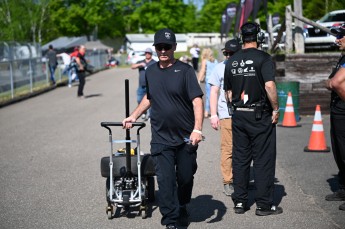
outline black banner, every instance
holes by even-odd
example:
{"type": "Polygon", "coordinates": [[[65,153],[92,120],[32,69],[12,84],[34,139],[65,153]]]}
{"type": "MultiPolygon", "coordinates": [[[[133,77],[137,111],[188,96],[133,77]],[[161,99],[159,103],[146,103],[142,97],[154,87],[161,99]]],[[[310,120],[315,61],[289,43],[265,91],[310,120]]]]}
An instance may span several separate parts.
{"type": "Polygon", "coordinates": [[[237,5],[236,3],[229,3],[223,13],[222,16],[221,33],[222,37],[227,37],[230,30],[232,26],[232,22],[236,15],[237,5]]]}
{"type": "Polygon", "coordinates": [[[259,11],[262,0],[255,0],[254,2],[253,15],[252,13],[253,19],[253,21],[256,19],[258,12],[259,11]]]}
{"type": "Polygon", "coordinates": [[[221,19],[221,29],[220,34],[221,32],[221,37],[226,37],[227,20],[227,17],[226,8],[222,14],[221,19]]]}
{"type": "Polygon", "coordinates": [[[280,14],[277,12],[273,14],[272,19],[272,25],[274,26],[280,23],[280,14]]]}

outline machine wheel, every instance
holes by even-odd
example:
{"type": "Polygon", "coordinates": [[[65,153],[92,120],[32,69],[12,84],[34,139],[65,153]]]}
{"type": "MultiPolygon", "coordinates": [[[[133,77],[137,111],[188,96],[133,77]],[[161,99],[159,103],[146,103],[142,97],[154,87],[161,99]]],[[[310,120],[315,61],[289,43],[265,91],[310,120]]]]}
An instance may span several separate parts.
{"type": "Polygon", "coordinates": [[[106,210],[107,215],[109,220],[113,218],[113,212],[114,214],[113,207],[114,206],[108,206],[106,210]]]}
{"type": "Polygon", "coordinates": [[[147,188],[148,194],[147,198],[148,196],[148,201],[153,202],[155,201],[155,180],[153,176],[149,176],[148,178],[147,176],[147,188]]]}
{"type": "Polygon", "coordinates": [[[146,219],[148,215],[147,214],[147,206],[145,205],[141,205],[140,208],[140,212],[142,219],[146,219]]]}

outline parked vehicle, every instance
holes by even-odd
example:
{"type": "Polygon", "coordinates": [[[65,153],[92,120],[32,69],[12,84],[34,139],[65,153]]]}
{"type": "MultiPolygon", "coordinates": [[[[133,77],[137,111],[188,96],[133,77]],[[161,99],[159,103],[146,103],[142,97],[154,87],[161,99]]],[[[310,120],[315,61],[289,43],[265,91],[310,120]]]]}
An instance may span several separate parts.
{"type": "MultiPolygon", "coordinates": [[[[126,62],[128,64],[138,63],[137,62],[145,59],[145,51],[130,51],[128,54],[126,62]]],[[[157,52],[153,52],[152,58],[156,61],[160,60],[159,59],[156,53],[157,52]]]]}
{"type": "MultiPolygon", "coordinates": [[[[336,37],[310,25],[306,25],[304,30],[305,40],[305,48],[306,50],[317,49],[333,49],[336,47],[334,44],[336,37]]],[[[341,10],[338,10],[330,12],[323,16],[320,20],[316,21],[320,25],[330,29],[330,28],[334,26],[338,26],[343,23],[345,22],[345,9],[341,10]]]]}
{"type": "MultiPolygon", "coordinates": [[[[272,29],[273,38],[273,42],[271,44],[272,46],[277,37],[281,27],[281,24],[276,24],[272,29]]],[[[285,49],[285,44],[286,34],[284,30],[283,33],[283,34],[279,42],[276,47],[277,48],[281,49],[285,49]]],[[[270,40],[270,36],[268,32],[264,31],[263,31],[265,34],[265,43],[261,45],[263,49],[268,49],[268,45],[270,40]]],[[[295,25],[296,24],[292,23],[292,27],[293,31],[292,32],[294,38],[295,29],[295,25]]]]}

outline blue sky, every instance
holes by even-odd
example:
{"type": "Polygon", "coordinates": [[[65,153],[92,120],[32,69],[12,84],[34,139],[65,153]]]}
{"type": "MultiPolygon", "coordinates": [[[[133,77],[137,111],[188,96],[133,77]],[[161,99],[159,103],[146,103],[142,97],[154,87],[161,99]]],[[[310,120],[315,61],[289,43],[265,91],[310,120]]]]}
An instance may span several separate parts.
{"type": "Polygon", "coordinates": [[[187,3],[191,2],[195,5],[197,6],[198,10],[200,10],[204,2],[204,0],[182,0],[185,2],[183,3],[189,4],[187,3]]]}

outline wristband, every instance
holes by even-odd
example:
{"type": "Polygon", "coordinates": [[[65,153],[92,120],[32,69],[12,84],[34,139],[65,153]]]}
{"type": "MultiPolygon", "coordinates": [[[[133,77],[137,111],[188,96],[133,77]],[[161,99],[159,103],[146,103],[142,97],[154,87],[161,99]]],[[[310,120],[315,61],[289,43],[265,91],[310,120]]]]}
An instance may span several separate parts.
{"type": "Polygon", "coordinates": [[[202,132],[199,130],[195,129],[191,132],[199,133],[198,134],[202,135],[202,132]]]}
{"type": "Polygon", "coordinates": [[[218,117],[218,115],[213,115],[209,118],[212,119],[218,117]]]}
{"type": "Polygon", "coordinates": [[[273,110],[274,113],[279,113],[279,108],[275,109],[277,110],[273,110]]]}

